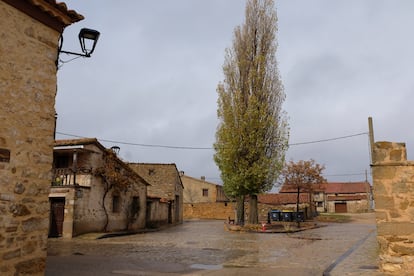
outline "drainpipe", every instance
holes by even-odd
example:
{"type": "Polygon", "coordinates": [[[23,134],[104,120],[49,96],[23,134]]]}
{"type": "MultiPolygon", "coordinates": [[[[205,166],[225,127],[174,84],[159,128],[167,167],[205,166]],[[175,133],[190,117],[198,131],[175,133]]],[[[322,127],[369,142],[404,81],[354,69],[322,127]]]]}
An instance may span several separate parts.
{"type": "Polygon", "coordinates": [[[77,165],[77,150],[75,149],[73,153],[73,177],[74,175],[73,179],[74,183],[72,184],[76,185],[76,181],[77,165]]]}

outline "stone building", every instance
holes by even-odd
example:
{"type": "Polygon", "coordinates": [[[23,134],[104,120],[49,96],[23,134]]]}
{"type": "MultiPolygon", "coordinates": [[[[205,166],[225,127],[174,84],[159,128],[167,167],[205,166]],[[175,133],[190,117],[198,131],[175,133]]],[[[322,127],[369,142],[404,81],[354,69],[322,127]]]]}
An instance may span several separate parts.
{"type": "Polygon", "coordinates": [[[168,224],[175,224],[183,222],[183,185],[180,178],[179,173],[175,164],[142,163],[129,163],[130,167],[149,183],[147,194],[148,199],[147,206],[147,227],[157,227],[168,224]]]}
{"type": "Polygon", "coordinates": [[[0,0],[0,145],[0,275],[43,275],[45,267],[48,229],[49,225],[49,206],[48,197],[51,177],[50,172],[52,167],[55,117],[55,101],[57,81],[56,64],[59,38],[65,27],[84,18],[74,11],[68,10],[65,4],[49,0],[0,0]]]}
{"type": "Polygon", "coordinates": [[[206,181],[205,177],[195,178],[188,176],[181,172],[180,175],[184,188],[184,218],[188,219],[193,218],[218,219],[226,219],[234,217],[234,207],[230,200],[226,197],[222,186],[217,184],[206,181]]]}
{"type": "Polygon", "coordinates": [[[412,275],[414,270],[414,161],[408,161],[407,156],[405,143],[377,142],[373,145],[372,164],[372,170],[374,189],[374,193],[378,240],[380,247],[379,258],[380,256],[380,267],[383,271],[397,275],[412,275]]]}
{"type": "MultiPolygon", "coordinates": [[[[330,182],[317,184],[313,184],[312,187],[311,196],[307,190],[304,190],[300,192],[309,196],[307,197],[312,197],[312,210],[316,210],[317,212],[342,213],[359,213],[372,211],[373,198],[372,197],[372,190],[369,182],[364,181],[362,182],[330,182]]],[[[296,194],[298,189],[291,185],[283,185],[279,192],[285,194],[285,193],[296,194]]]]}
{"type": "MultiPolygon", "coordinates": [[[[292,193],[271,193],[267,194],[258,194],[258,217],[259,221],[267,221],[268,217],[268,212],[272,210],[287,211],[296,211],[297,204],[297,195],[292,193]]],[[[309,195],[302,192],[299,196],[299,211],[306,210],[309,208],[309,195]]]]}
{"type": "Polygon", "coordinates": [[[367,182],[331,182],[325,184],[324,192],[326,203],[326,211],[330,213],[359,213],[368,212],[372,211],[372,190],[370,184],[367,182]]]}
{"type": "Polygon", "coordinates": [[[148,183],[135,172],[125,163],[117,157],[111,149],[107,149],[94,138],[70,140],[59,140],[55,142],[54,153],[53,179],[49,197],[51,206],[50,227],[49,236],[53,237],[62,236],[67,239],[80,234],[91,232],[120,231],[134,231],[145,228],[146,217],[146,196],[148,183]]]}
{"type": "Polygon", "coordinates": [[[185,175],[182,170],[180,173],[181,180],[183,184],[184,188],[184,194],[183,192],[184,199],[184,203],[191,203],[214,202],[228,202],[229,200],[225,195],[222,185],[220,185],[210,182],[206,181],[205,177],[197,178],[192,177],[185,175]]]}

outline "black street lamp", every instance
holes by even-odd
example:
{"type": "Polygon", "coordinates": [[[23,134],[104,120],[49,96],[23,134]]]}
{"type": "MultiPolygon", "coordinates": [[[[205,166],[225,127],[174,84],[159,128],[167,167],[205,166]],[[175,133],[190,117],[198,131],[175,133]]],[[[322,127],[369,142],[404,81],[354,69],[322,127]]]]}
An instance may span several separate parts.
{"type": "Polygon", "coordinates": [[[58,54],[56,62],[57,67],[58,65],[60,53],[62,53],[79,56],[80,57],[90,57],[91,55],[94,51],[98,40],[100,35],[100,32],[95,30],[86,28],[82,28],[80,31],[78,36],[80,45],[81,47],[82,53],[78,53],[69,51],[66,51],[62,50],[63,42],[63,37],[61,34],[59,42],[58,54]]]}

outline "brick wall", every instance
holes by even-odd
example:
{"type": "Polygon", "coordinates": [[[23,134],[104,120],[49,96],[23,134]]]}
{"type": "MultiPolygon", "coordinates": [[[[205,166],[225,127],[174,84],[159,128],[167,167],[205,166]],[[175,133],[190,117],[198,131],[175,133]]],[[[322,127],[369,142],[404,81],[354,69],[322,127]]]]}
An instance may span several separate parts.
{"type": "Polygon", "coordinates": [[[1,1],[0,3],[0,161],[0,275],[43,275],[45,265],[49,219],[49,205],[48,196],[51,178],[53,136],[54,126],[56,83],[56,68],[55,63],[59,33],[33,19],[1,1]]]}
{"type": "Polygon", "coordinates": [[[374,144],[372,169],[373,177],[375,206],[378,236],[378,240],[380,245],[380,266],[383,271],[397,273],[401,275],[414,271],[414,167],[414,161],[407,161],[405,143],[378,142],[374,144]]]}

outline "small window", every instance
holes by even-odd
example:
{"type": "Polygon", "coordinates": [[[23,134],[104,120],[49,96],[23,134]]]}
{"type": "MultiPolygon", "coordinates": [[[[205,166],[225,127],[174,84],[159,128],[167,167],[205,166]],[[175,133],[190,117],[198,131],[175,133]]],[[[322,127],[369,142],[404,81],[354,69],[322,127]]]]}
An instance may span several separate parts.
{"type": "Polygon", "coordinates": [[[317,205],[317,207],[323,207],[323,203],[322,202],[318,202],[317,205]]]}
{"type": "Polygon", "coordinates": [[[208,189],[202,189],[202,193],[203,197],[208,197],[208,189]]]}
{"type": "Polygon", "coordinates": [[[120,197],[116,195],[114,197],[113,195],[112,202],[112,212],[115,213],[119,213],[120,211],[120,197]]]}

